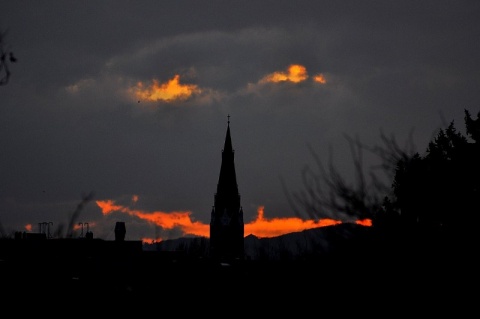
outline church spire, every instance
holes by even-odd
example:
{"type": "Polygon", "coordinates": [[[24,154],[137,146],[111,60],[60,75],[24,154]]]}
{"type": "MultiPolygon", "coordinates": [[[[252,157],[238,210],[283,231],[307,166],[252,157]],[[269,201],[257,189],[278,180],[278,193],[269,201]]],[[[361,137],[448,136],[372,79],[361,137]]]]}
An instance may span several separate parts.
{"type": "Polygon", "coordinates": [[[215,194],[210,225],[210,249],[212,257],[218,259],[243,259],[244,251],[244,234],[243,211],[240,202],[240,195],[238,191],[234,161],[234,151],[232,145],[230,129],[230,115],[228,115],[226,136],[222,153],[222,159],[216,194],[215,194]]]}
{"type": "Polygon", "coordinates": [[[238,204],[236,200],[235,203],[229,203],[232,205],[240,205],[240,201],[238,193],[238,187],[236,178],[236,174],[234,162],[234,152],[231,139],[230,126],[230,115],[228,115],[227,130],[224,145],[222,152],[222,161],[221,165],[220,174],[217,187],[217,194],[224,194],[230,198],[233,198],[238,195],[238,204]]]}
{"type": "Polygon", "coordinates": [[[228,115],[227,118],[228,118],[227,123],[227,131],[224,146],[223,152],[227,152],[231,153],[233,152],[232,141],[231,143],[230,125],[229,127],[230,121],[230,115],[228,115]]]}

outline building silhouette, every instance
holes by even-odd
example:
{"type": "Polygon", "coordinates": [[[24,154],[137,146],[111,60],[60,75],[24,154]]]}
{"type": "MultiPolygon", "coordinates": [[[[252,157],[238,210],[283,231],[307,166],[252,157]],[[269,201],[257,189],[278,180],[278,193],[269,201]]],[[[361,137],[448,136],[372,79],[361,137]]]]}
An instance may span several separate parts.
{"type": "Polygon", "coordinates": [[[230,117],[228,114],[227,128],[224,146],[222,153],[222,159],[217,188],[214,198],[214,205],[211,212],[210,231],[210,257],[215,260],[230,262],[244,259],[244,231],[243,212],[240,199],[236,177],[234,158],[234,151],[232,145],[230,130],[230,117]]]}

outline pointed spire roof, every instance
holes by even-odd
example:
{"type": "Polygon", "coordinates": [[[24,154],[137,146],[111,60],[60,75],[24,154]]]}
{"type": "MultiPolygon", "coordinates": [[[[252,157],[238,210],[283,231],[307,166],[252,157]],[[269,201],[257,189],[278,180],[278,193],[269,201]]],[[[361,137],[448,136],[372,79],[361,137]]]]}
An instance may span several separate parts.
{"type": "MultiPolygon", "coordinates": [[[[220,173],[219,180],[217,187],[217,194],[230,194],[235,197],[238,196],[238,189],[235,169],[234,158],[234,152],[231,139],[230,128],[230,115],[228,115],[227,130],[225,139],[224,148],[222,152],[222,160],[220,173]]],[[[240,204],[236,201],[234,205],[240,204]]]]}
{"type": "Polygon", "coordinates": [[[231,142],[230,126],[229,128],[230,119],[229,121],[230,115],[228,115],[227,127],[227,131],[225,140],[224,147],[223,151],[226,152],[230,153],[233,152],[232,141],[231,142]]]}

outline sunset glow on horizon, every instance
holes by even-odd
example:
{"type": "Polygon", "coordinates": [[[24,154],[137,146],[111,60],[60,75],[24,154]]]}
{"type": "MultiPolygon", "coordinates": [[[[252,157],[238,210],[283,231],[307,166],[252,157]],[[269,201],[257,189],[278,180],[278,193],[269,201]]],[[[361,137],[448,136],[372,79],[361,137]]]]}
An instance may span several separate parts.
{"type": "Polygon", "coordinates": [[[297,217],[279,218],[266,219],[264,216],[264,205],[257,208],[257,218],[253,221],[244,225],[245,235],[253,234],[258,237],[274,237],[293,232],[320,227],[341,224],[342,221],[330,219],[319,219],[318,221],[312,220],[303,220],[297,217]]]}
{"type": "Polygon", "coordinates": [[[138,82],[137,85],[129,90],[135,97],[139,101],[158,101],[171,102],[177,100],[184,100],[195,94],[201,93],[201,91],[196,84],[180,84],[180,75],[176,74],[173,78],[164,83],[160,83],[158,79],[153,79],[151,84],[147,85],[142,82],[138,82]]]}
{"type": "MultiPolygon", "coordinates": [[[[192,211],[182,211],[164,212],[160,211],[148,212],[129,208],[129,207],[116,204],[113,200],[99,200],[95,202],[101,209],[103,215],[107,215],[114,212],[121,212],[136,217],[154,225],[167,230],[180,229],[184,235],[188,235],[205,237],[209,237],[210,233],[210,225],[197,221],[192,221],[192,211]]],[[[327,218],[316,220],[304,220],[298,217],[276,218],[267,219],[264,215],[264,206],[257,207],[257,215],[255,219],[249,222],[244,222],[244,236],[253,235],[260,238],[275,237],[289,233],[296,232],[319,227],[330,226],[343,223],[342,221],[327,218]]],[[[163,238],[142,238],[142,241],[146,243],[157,242],[164,240],[163,238]]],[[[371,220],[366,220],[356,221],[357,224],[365,226],[371,226],[371,220]]],[[[138,196],[134,195],[133,200],[138,200],[138,196]]]]}

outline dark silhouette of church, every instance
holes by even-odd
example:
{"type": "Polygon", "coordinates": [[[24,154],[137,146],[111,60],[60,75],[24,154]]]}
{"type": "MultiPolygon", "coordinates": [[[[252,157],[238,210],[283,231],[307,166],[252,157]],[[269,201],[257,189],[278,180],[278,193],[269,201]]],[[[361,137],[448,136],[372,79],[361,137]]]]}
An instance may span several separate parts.
{"type": "Polygon", "coordinates": [[[230,130],[230,115],[228,115],[226,138],[222,152],[222,159],[220,173],[217,186],[217,190],[214,197],[214,205],[211,212],[210,233],[210,257],[215,260],[230,262],[244,259],[244,229],[243,214],[237,182],[234,159],[234,151],[232,145],[230,130]]]}

